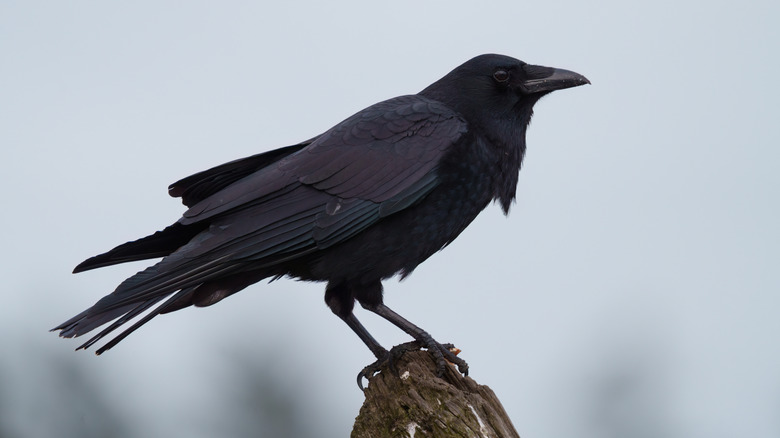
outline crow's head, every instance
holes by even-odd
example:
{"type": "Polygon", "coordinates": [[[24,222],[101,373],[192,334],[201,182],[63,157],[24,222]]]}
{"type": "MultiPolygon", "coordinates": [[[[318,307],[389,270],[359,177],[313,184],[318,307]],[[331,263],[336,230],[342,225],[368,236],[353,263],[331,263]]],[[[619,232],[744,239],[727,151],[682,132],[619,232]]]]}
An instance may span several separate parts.
{"type": "Polygon", "coordinates": [[[529,64],[511,57],[494,54],[479,55],[459,66],[445,76],[422,91],[421,95],[440,101],[465,115],[467,119],[486,117],[497,117],[525,115],[530,119],[531,108],[543,96],[555,90],[568,88],[590,83],[584,76],[571,71],[529,64]]]}

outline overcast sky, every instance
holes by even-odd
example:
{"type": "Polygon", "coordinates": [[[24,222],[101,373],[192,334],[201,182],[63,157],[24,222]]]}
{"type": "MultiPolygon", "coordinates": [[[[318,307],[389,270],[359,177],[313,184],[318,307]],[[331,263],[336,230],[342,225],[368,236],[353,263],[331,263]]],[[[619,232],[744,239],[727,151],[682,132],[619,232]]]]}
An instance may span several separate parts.
{"type": "MultiPolygon", "coordinates": [[[[308,139],[372,103],[402,94],[415,93],[474,55],[491,52],[583,73],[593,85],[553,93],[537,104],[515,204],[508,219],[491,205],[456,242],[420,266],[407,281],[386,281],[386,303],[443,342],[455,342],[470,365],[471,377],[495,390],[522,437],[780,437],[780,138],[777,119],[780,114],[780,18],[778,2],[665,1],[592,3],[560,0],[483,2],[431,1],[282,3],[189,1],[83,2],[3,1],[0,5],[0,143],[2,147],[2,307],[0,311],[0,436],[46,436],[65,429],[101,437],[101,426],[120,436],[250,436],[264,430],[286,402],[311,436],[347,436],[362,400],[353,378],[373,357],[356,336],[323,305],[323,285],[287,281],[256,285],[212,308],[187,310],[158,318],[103,356],[71,351],[79,344],[46,331],[87,307],[146,264],[113,267],[73,276],[69,272],[81,260],[174,223],[184,209],[165,190],[175,180],[223,162],[308,139]],[[258,429],[239,430],[224,423],[250,396],[263,400],[253,413],[258,429]],[[74,402],[75,393],[93,391],[94,404],[74,402]],[[266,383],[233,382],[240,370],[266,383]]],[[[390,324],[359,312],[371,332],[387,347],[408,339],[390,324]]]]}

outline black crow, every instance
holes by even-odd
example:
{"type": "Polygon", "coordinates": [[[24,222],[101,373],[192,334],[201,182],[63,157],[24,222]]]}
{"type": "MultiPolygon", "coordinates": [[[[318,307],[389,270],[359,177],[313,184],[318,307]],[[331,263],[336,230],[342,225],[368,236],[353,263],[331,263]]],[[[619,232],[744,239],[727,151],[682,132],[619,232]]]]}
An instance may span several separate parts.
{"type": "Polygon", "coordinates": [[[109,349],[156,315],[194,306],[209,306],[265,278],[291,277],[302,280],[326,282],[325,303],[362,339],[378,360],[358,376],[370,376],[391,355],[368,332],[352,313],[355,301],[404,330],[435,357],[441,373],[448,358],[466,373],[467,365],[426,332],[383,305],[382,280],[397,275],[405,277],[430,256],[452,242],[491,201],[498,201],[506,215],[515,197],[517,181],[526,146],[525,137],[535,103],[549,92],[590,83],[584,76],[570,71],[528,64],[510,57],[488,53],[471,59],[415,95],[397,97],[372,105],[308,141],[224,164],[180,180],[169,187],[170,195],[180,197],[188,209],[176,223],[147,237],[124,244],[77,265],[75,272],[131,261],[162,257],[161,261],[127,279],[91,307],[56,327],[62,337],[77,337],[116,320],[78,348],[83,350],[148,309],[153,309],[98,350],[97,355],[109,349]]]}

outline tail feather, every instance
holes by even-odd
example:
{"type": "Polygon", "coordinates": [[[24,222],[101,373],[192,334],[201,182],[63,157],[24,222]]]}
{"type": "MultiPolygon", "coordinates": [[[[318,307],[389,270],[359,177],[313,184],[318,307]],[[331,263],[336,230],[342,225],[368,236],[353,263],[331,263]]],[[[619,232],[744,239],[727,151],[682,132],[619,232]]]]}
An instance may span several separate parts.
{"type": "MultiPolygon", "coordinates": [[[[191,292],[189,289],[184,289],[175,294],[158,307],[128,328],[124,330],[96,351],[96,355],[99,355],[115,346],[125,338],[159,314],[165,311],[167,307],[174,303],[183,296],[191,292]]],[[[101,338],[102,332],[96,336],[95,342],[101,338]]]]}
{"type": "Polygon", "coordinates": [[[77,350],[86,349],[121,326],[142,313],[165,297],[161,296],[136,305],[135,307],[117,319],[113,323],[91,338],[86,342],[75,349],[77,350]]]}
{"type": "Polygon", "coordinates": [[[59,336],[67,338],[78,337],[126,313],[138,304],[134,303],[106,311],[96,312],[94,305],[49,331],[55,331],[60,330],[59,336]]]}
{"type": "Polygon", "coordinates": [[[112,321],[110,325],[76,349],[86,349],[163,300],[169,298],[166,302],[156,308],[137,323],[123,331],[97,352],[99,354],[107,350],[158,314],[180,309],[192,304],[191,298],[194,290],[205,282],[212,281],[218,282],[220,278],[228,275],[238,266],[230,264],[220,264],[220,259],[201,264],[173,254],[157,264],[137,273],[120,284],[115,291],[99,300],[93,306],[51,330],[61,330],[60,337],[78,337],[112,321]]]}
{"type": "Polygon", "coordinates": [[[139,307],[149,303],[153,304],[171,294],[175,289],[164,293],[147,296],[140,296],[137,291],[144,283],[148,283],[159,276],[157,264],[137,273],[124,281],[110,294],[100,299],[92,306],[56,327],[52,331],[61,330],[60,336],[68,338],[81,336],[121,316],[132,312],[139,307]]]}

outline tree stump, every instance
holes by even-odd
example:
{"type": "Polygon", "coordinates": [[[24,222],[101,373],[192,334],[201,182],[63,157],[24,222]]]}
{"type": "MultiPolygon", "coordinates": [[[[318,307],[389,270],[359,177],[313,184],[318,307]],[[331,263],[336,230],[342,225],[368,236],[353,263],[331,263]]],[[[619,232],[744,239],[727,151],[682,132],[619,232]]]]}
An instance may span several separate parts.
{"type": "Polygon", "coordinates": [[[423,437],[520,438],[497,397],[489,387],[480,385],[470,378],[462,376],[453,366],[448,366],[442,378],[436,377],[436,364],[428,351],[412,351],[404,354],[395,364],[397,374],[385,367],[375,376],[370,379],[368,387],[365,391],[366,399],[355,422],[351,436],[355,438],[423,437]]]}

